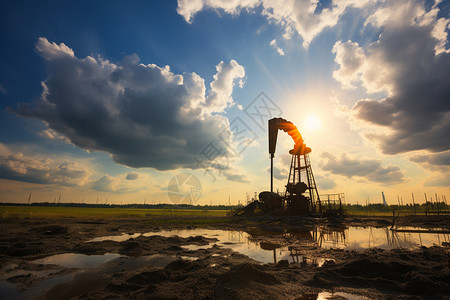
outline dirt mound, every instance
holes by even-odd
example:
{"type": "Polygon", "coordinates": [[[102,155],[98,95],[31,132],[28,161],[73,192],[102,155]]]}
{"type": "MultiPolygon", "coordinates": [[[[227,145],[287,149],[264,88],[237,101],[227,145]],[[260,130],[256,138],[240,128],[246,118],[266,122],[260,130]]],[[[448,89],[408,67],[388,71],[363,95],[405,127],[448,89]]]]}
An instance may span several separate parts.
{"type": "Polygon", "coordinates": [[[258,283],[264,285],[264,286],[277,284],[280,282],[273,275],[266,272],[262,270],[260,266],[248,263],[244,263],[232,267],[229,271],[218,276],[214,289],[215,295],[218,298],[240,298],[236,293],[250,287],[252,283],[258,283]]]}
{"type": "Polygon", "coordinates": [[[54,235],[67,234],[68,232],[68,228],[67,226],[57,225],[46,225],[48,226],[34,227],[30,228],[29,231],[37,234],[54,235]]]}
{"type": "Polygon", "coordinates": [[[374,288],[381,291],[433,296],[446,295],[450,294],[450,272],[449,265],[443,265],[442,262],[448,260],[443,252],[432,248],[424,248],[419,251],[413,252],[409,252],[401,249],[387,252],[377,249],[368,250],[363,254],[349,261],[341,263],[329,265],[324,265],[308,284],[312,286],[342,287],[343,286],[361,288],[374,288]]]}
{"type": "Polygon", "coordinates": [[[237,288],[246,286],[251,282],[257,282],[265,284],[277,284],[278,280],[272,275],[261,270],[261,268],[257,265],[252,264],[248,263],[244,263],[233,267],[227,272],[218,277],[216,285],[220,286],[237,287],[237,288]]]}

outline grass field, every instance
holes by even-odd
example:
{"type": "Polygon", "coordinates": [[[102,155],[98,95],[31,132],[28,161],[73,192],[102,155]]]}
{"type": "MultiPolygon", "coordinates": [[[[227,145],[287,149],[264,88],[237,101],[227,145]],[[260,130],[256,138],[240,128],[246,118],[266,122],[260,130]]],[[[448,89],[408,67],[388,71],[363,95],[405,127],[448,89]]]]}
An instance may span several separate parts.
{"type": "Polygon", "coordinates": [[[139,209],[117,208],[100,208],[78,207],[51,207],[29,206],[0,206],[0,219],[4,220],[6,219],[45,218],[59,218],[63,217],[68,218],[82,218],[86,217],[91,218],[113,218],[134,217],[149,218],[149,217],[174,219],[181,218],[185,219],[202,218],[217,218],[226,217],[227,210],[199,210],[177,209],[139,209]]]}
{"type": "Polygon", "coordinates": [[[371,211],[367,212],[361,211],[355,211],[347,210],[346,213],[347,215],[354,216],[372,216],[376,217],[391,216],[392,218],[392,212],[383,212],[371,211]]]}

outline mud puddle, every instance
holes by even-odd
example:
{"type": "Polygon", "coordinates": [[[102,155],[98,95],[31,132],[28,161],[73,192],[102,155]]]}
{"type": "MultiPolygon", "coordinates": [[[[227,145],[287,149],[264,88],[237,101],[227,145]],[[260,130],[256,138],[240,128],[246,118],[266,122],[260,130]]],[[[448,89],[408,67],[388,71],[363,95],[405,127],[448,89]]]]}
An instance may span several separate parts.
{"type": "Polygon", "coordinates": [[[365,300],[370,299],[366,297],[353,294],[344,292],[337,292],[333,293],[327,292],[319,292],[321,293],[313,294],[306,294],[295,299],[298,300],[318,300],[337,299],[358,300],[365,300]]]}
{"type": "Polygon", "coordinates": [[[8,275],[0,281],[0,289],[1,299],[30,299],[39,295],[45,295],[51,298],[58,298],[60,293],[66,295],[67,289],[71,290],[71,295],[75,296],[82,292],[91,291],[104,287],[107,283],[104,275],[113,274],[117,272],[132,271],[141,267],[144,265],[149,266],[163,268],[170,263],[179,259],[195,261],[196,257],[157,254],[147,256],[135,257],[130,257],[113,253],[107,253],[103,255],[87,255],[75,253],[65,253],[31,261],[30,264],[41,265],[49,265],[54,268],[53,270],[41,271],[34,271],[22,270],[13,265],[9,266],[8,275]],[[6,281],[6,277],[10,278],[15,276],[34,277],[37,283],[28,288],[6,281]],[[69,273],[64,275],[54,275],[59,272],[63,273],[69,273]],[[67,270],[67,272],[61,272],[61,270],[67,270]],[[50,278],[44,278],[48,275],[50,278]]]}
{"type": "MultiPolygon", "coordinates": [[[[184,238],[195,236],[202,236],[206,238],[214,238],[218,239],[217,245],[235,251],[261,263],[276,263],[283,259],[292,262],[301,262],[315,264],[320,266],[325,262],[325,258],[315,257],[309,257],[308,250],[320,248],[325,249],[340,249],[361,251],[372,248],[378,248],[386,250],[398,248],[413,249],[422,246],[429,247],[448,243],[450,239],[449,234],[408,232],[399,232],[391,231],[389,227],[382,228],[364,227],[350,227],[348,228],[316,228],[312,230],[281,231],[259,230],[250,230],[249,232],[224,230],[202,229],[164,230],[158,232],[138,233],[131,235],[109,236],[99,237],[88,242],[112,240],[113,241],[122,241],[140,236],[148,237],[156,235],[166,237],[176,236],[184,238]]],[[[207,245],[185,245],[181,248],[188,251],[193,251],[212,248],[212,244],[207,245]]],[[[401,230],[417,230],[421,228],[402,227],[401,230]]]]}
{"type": "Polygon", "coordinates": [[[89,268],[93,268],[118,258],[121,256],[119,254],[111,253],[107,253],[103,255],[87,255],[75,253],[67,253],[55,255],[32,261],[32,263],[39,264],[55,265],[59,265],[68,268],[77,268],[82,269],[89,268]]]}

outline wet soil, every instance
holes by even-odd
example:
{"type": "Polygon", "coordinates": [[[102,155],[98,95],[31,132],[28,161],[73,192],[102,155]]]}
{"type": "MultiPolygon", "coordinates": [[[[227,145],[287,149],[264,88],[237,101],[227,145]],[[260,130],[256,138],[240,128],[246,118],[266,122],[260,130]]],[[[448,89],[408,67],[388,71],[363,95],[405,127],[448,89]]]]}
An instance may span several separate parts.
{"type": "MultiPolygon", "coordinates": [[[[25,292],[45,282],[64,277],[69,279],[49,286],[34,296],[40,299],[121,299],[125,298],[136,299],[317,299],[318,294],[342,292],[371,299],[434,299],[450,298],[450,255],[448,246],[423,247],[411,250],[403,249],[384,250],[376,248],[358,252],[339,249],[326,249],[303,243],[301,234],[287,237],[279,233],[286,232],[303,232],[317,225],[327,228],[344,228],[348,226],[362,226],[385,227],[391,224],[392,218],[347,217],[343,219],[331,219],[288,217],[256,217],[252,218],[237,218],[232,222],[217,223],[203,228],[246,231],[268,250],[277,248],[280,243],[295,245],[295,250],[312,257],[325,258],[322,265],[305,260],[281,261],[263,264],[223,246],[216,245],[217,240],[211,237],[197,236],[183,237],[158,235],[158,231],[173,229],[195,229],[182,223],[167,225],[155,225],[142,218],[101,220],[95,219],[42,219],[0,220],[0,281],[9,282],[25,292]],[[88,255],[119,254],[120,258],[99,266],[90,268],[77,268],[32,262],[49,256],[65,253],[75,253],[88,255]],[[124,241],[112,241],[86,242],[97,237],[145,232],[155,232],[124,241]],[[160,254],[163,264],[148,264],[144,258],[160,254]],[[185,245],[210,246],[189,251],[185,245]]],[[[445,216],[411,217],[400,218],[398,222],[403,225],[450,229],[450,219],[445,216]]],[[[341,300],[343,296],[330,296],[341,300]]]]}

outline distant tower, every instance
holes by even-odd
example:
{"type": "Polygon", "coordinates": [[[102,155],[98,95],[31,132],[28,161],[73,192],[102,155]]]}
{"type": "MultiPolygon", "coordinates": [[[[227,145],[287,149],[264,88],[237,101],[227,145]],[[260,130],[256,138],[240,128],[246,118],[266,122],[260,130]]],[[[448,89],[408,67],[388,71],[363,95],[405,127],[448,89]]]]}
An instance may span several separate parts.
{"type": "Polygon", "coordinates": [[[387,202],[386,202],[384,193],[382,190],[382,193],[383,205],[388,206],[387,202]]]}

